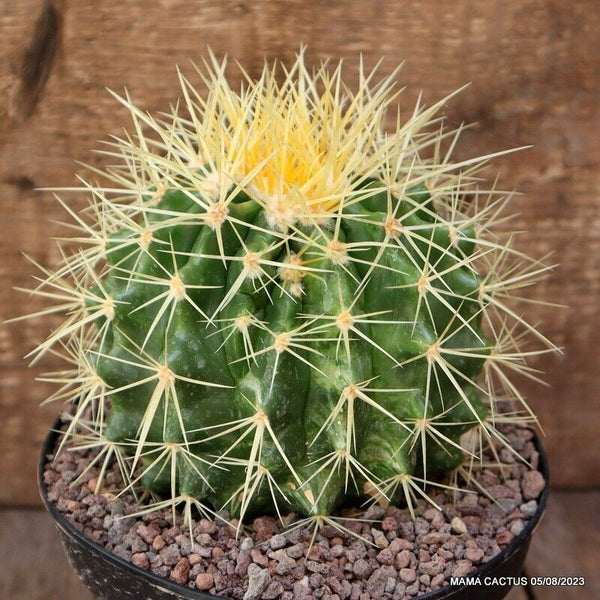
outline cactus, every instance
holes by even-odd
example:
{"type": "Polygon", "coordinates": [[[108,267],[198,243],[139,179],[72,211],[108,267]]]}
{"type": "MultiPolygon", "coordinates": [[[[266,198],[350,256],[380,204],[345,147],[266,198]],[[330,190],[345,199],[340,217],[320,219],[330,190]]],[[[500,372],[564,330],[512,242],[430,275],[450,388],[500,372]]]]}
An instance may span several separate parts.
{"type": "Polygon", "coordinates": [[[67,358],[72,368],[45,377],[62,385],[51,398],[73,403],[66,439],[98,450],[99,487],[108,463],[118,460],[129,489],[147,489],[161,499],[153,506],[180,505],[210,514],[224,507],[241,520],[251,514],[294,511],[308,518],[332,520],[337,507],[346,501],[407,502],[409,507],[431,487],[448,485],[439,476],[450,471],[468,477],[468,466],[489,442],[508,444],[495,426],[508,420],[535,421],[512,375],[536,376],[524,359],[552,349],[552,344],[521,316],[509,299],[545,275],[550,268],[516,250],[512,232],[499,231],[506,219],[500,212],[512,194],[480,187],[479,170],[496,154],[454,162],[450,156],[462,128],[447,130],[440,115],[448,97],[427,108],[420,105],[388,134],[383,128],[386,110],[395,98],[395,72],[378,83],[361,69],[358,90],[353,92],[342,83],[341,68],[308,71],[302,51],[289,71],[265,67],[261,77],[234,92],[225,79],[225,62],[206,62],[201,74],[208,91],[205,97],[180,73],[182,104],[159,118],[149,116],[125,97],[114,96],[131,111],[135,132],[112,140],[104,152],[118,165],[93,171],[103,182],[83,184],[91,203],[80,215],[59,198],[77,230],[55,272],[48,271],[33,293],[58,302],[41,312],[66,314],[66,320],[32,353],[36,360],[49,351],[67,358]],[[544,347],[527,352],[520,347],[529,333],[544,347]]]}

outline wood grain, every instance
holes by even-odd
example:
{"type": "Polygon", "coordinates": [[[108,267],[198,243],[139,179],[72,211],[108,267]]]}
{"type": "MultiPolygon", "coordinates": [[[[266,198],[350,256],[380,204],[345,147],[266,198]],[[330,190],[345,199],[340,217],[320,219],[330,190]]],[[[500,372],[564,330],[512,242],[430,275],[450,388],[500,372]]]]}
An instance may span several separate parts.
{"type": "Polygon", "coordinates": [[[69,564],[60,542],[58,533],[51,519],[46,513],[39,510],[14,510],[0,510],[0,597],[9,600],[92,600],[92,596],[87,591],[69,564]]]}
{"type": "Polygon", "coordinates": [[[526,592],[524,588],[520,586],[513,588],[506,597],[506,600],[529,600],[526,592]]]}
{"type": "Polygon", "coordinates": [[[550,496],[546,512],[534,535],[526,564],[527,576],[532,577],[559,576],[584,577],[585,586],[545,586],[532,588],[537,598],[548,600],[597,600],[600,596],[600,578],[597,567],[600,563],[600,549],[598,545],[598,533],[600,529],[600,491],[582,492],[553,492],[550,496]]]}
{"type": "MultiPolygon", "coordinates": [[[[553,250],[560,268],[535,291],[538,297],[570,305],[568,310],[525,307],[528,318],[543,324],[545,332],[566,351],[560,356],[540,358],[535,364],[546,372],[551,388],[524,386],[546,430],[554,486],[588,486],[600,484],[600,464],[589,456],[598,456],[598,425],[600,421],[600,364],[597,351],[600,327],[600,176],[598,165],[600,154],[600,47],[595,40],[600,26],[600,4],[594,1],[508,0],[502,3],[393,1],[350,2],[203,0],[116,1],[0,0],[0,320],[39,308],[34,300],[12,291],[13,286],[25,285],[34,271],[20,254],[24,250],[42,263],[52,265],[58,254],[49,239],[62,231],[48,220],[65,217],[50,195],[34,188],[75,184],[74,173],[85,173],[72,159],[98,164],[101,159],[90,151],[111,133],[116,135],[127,122],[126,115],[106,93],[105,86],[121,92],[125,85],[142,109],[163,110],[178,98],[176,63],[189,72],[188,59],[201,60],[209,44],[217,54],[229,53],[254,75],[261,69],[263,57],[289,60],[302,43],[307,43],[309,60],[316,63],[327,56],[347,58],[348,81],[356,81],[358,52],[370,67],[383,55],[382,75],[406,58],[399,80],[408,86],[400,104],[409,110],[421,88],[428,103],[472,80],[472,86],[446,107],[450,123],[478,121],[478,128],[465,134],[457,155],[463,157],[533,143],[535,148],[498,161],[503,188],[523,191],[513,207],[520,212],[515,226],[529,231],[521,246],[539,257],[553,250]]],[[[39,444],[58,407],[36,408],[49,389],[33,380],[41,369],[27,369],[21,358],[47,332],[48,322],[34,321],[0,328],[0,457],[0,504],[37,504],[34,470],[39,444]]],[[[232,81],[240,77],[233,66],[229,71],[232,81]]],[[[75,207],[82,199],[69,198],[75,207]]]]}

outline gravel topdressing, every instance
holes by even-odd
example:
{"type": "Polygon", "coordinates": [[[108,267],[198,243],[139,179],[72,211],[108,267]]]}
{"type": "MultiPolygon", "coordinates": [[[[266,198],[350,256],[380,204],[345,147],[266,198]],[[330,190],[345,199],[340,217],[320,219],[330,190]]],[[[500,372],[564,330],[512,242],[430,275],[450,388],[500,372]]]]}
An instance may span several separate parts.
{"type": "MultiPolygon", "coordinates": [[[[258,517],[236,537],[236,530],[225,523],[198,518],[193,523],[194,544],[192,548],[187,524],[179,517],[174,525],[170,508],[137,518],[127,516],[143,508],[129,495],[116,498],[114,491],[123,486],[116,463],[106,474],[103,493],[94,495],[99,470],[91,468],[74,484],[89,463],[94,451],[63,451],[58,457],[48,456],[44,476],[49,498],[73,525],[98,544],[138,566],[181,584],[220,596],[248,600],[297,599],[356,600],[412,598],[447,585],[450,577],[465,575],[500,552],[520,533],[537,508],[537,499],[546,485],[538,468],[538,458],[529,429],[506,426],[502,430],[515,450],[532,465],[533,469],[517,461],[509,450],[498,444],[498,453],[505,466],[502,477],[499,468],[473,469],[474,478],[497,500],[492,502],[485,494],[429,489],[428,493],[443,510],[438,510],[421,500],[415,506],[416,520],[412,520],[407,508],[373,506],[359,515],[361,520],[340,521],[344,527],[359,535],[364,541],[328,525],[321,527],[307,555],[315,526],[304,526],[289,531],[274,517],[258,517]]],[[[289,528],[299,518],[289,514],[283,519],[289,528]]],[[[356,510],[340,512],[340,517],[355,516],[356,510]]]]}

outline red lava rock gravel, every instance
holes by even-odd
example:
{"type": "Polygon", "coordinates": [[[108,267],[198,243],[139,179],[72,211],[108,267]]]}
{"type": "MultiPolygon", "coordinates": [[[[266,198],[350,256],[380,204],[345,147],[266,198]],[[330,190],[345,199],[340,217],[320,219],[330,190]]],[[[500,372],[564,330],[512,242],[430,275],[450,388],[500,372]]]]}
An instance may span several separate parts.
{"type": "MultiPolygon", "coordinates": [[[[174,524],[170,509],[138,517],[127,516],[141,509],[131,497],[116,498],[114,493],[122,484],[116,464],[107,472],[103,493],[93,494],[98,475],[97,469],[91,468],[75,483],[90,461],[93,451],[66,451],[47,463],[44,476],[49,498],[72,524],[95,542],[139,567],[181,584],[220,596],[242,600],[287,600],[317,598],[325,600],[400,600],[443,587],[451,576],[465,575],[497,554],[519,534],[537,509],[537,500],[545,485],[543,477],[537,470],[538,456],[529,430],[506,426],[504,433],[518,452],[534,466],[532,471],[499,445],[497,449],[506,466],[503,480],[497,468],[475,469],[474,476],[497,500],[493,503],[486,495],[446,490],[441,494],[430,487],[429,492],[442,512],[421,501],[415,506],[416,520],[412,520],[406,508],[371,506],[361,517],[366,521],[348,520],[342,524],[364,540],[329,526],[322,527],[307,555],[314,529],[307,527],[287,531],[275,517],[258,517],[236,537],[235,529],[224,523],[199,518],[193,522],[193,546],[190,541],[188,526],[178,519],[174,524]]],[[[285,525],[294,523],[295,514],[284,517],[285,525]]],[[[341,517],[354,513],[342,510],[341,517]]]]}

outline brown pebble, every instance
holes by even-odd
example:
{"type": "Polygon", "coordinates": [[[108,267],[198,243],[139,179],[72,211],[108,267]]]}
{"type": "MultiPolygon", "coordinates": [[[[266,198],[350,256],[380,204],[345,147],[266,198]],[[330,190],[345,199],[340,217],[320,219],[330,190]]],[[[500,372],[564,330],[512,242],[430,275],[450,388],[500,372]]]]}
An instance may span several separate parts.
{"type": "Polygon", "coordinates": [[[438,560],[442,559],[445,561],[449,560],[454,558],[454,553],[447,550],[443,548],[439,548],[436,553],[436,556],[438,560]]]}
{"type": "Polygon", "coordinates": [[[536,500],[531,500],[527,502],[520,505],[520,511],[523,516],[528,518],[533,516],[537,510],[537,504],[536,500]]]}
{"type": "Polygon", "coordinates": [[[511,523],[509,528],[510,532],[516,536],[517,536],[522,532],[524,528],[524,524],[522,520],[521,519],[517,519],[511,523]]]}
{"type": "Polygon", "coordinates": [[[441,545],[442,544],[449,540],[451,534],[438,531],[433,531],[423,536],[422,541],[423,543],[428,545],[435,544],[441,545]]]}
{"type": "Polygon", "coordinates": [[[530,500],[538,498],[545,486],[545,481],[541,473],[537,471],[527,471],[523,477],[521,484],[523,496],[525,500],[530,500]]]}
{"type": "Polygon", "coordinates": [[[467,532],[467,528],[463,520],[456,516],[451,520],[451,521],[450,525],[453,532],[457,534],[463,534],[467,532]]]}
{"type": "Polygon", "coordinates": [[[269,563],[268,558],[255,548],[250,549],[250,554],[253,562],[261,567],[266,568],[269,563]]]}
{"type": "Polygon", "coordinates": [[[431,508],[425,511],[424,516],[427,520],[431,522],[432,527],[435,529],[439,529],[443,525],[445,521],[443,515],[441,511],[435,508],[431,508]]]}
{"type": "Polygon", "coordinates": [[[462,499],[460,500],[459,505],[462,508],[474,507],[476,506],[478,501],[477,499],[477,495],[470,493],[465,493],[462,499]]]}
{"type": "Polygon", "coordinates": [[[404,582],[407,583],[411,583],[415,581],[416,579],[416,573],[415,569],[411,568],[402,568],[399,572],[400,579],[404,582]]]}
{"type": "Polygon", "coordinates": [[[472,563],[468,560],[458,560],[452,574],[453,577],[461,577],[466,575],[473,569],[472,563]]]}
{"type": "Polygon", "coordinates": [[[148,525],[142,524],[137,530],[138,535],[147,543],[152,543],[156,537],[160,534],[160,529],[155,523],[151,523],[148,525]]]}
{"type": "Polygon", "coordinates": [[[371,567],[367,561],[363,559],[358,559],[353,566],[353,571],[356,576],[361,579],[365,577],[369,576],[372,570],[371,567]]]}
{"type": "Polygon", "coordinates": [[[195,582],[197,589],[206,591],[213,587],[214,580],[213,579],[213,575],[210,573],[201,573],[197,575],[195,582]]]}
{"type": "Polygon", "coordinates": [[[539,467],[539,452],[538,452],[534,450],[531,454],[529,461],[533,469],[538,469],[539,467]]]}
{"type": "Polygon", "coordinates": [[[483,559],[484,555],[484,551],[480,548],[467,548],[465,551],[465,558],[473,563],[477,564],[483,559]]]}
{"type": "Polygon", "coordinates": [[[307,556],[308,561],[309,560],[319,560],[321,552],[321,550],[320,546],[314,545],[313,546],[307,556]]]}
{"type": "Polygon", "coordinates": [[[140,552],[138,553],[132,554],[131,558],[131,562],[136,566],[141,568],[147,570],[149,569],[150,565],[147,554],[144,552],[140,552]]]}
{"type": "Polygon", "coordinates": [[[172,544],[165,547],[160,553],[161,558],[162,558],[165,565],[174,567],[181,559],[181,555],[180,548],[176,544],[172,544]]]}
{"type": "Polygon", "coordinates": [[[429,561],[427,562],[423,562],[419,564],[419,570],[423,573],[428,575],[433,576],[437,575],[443,571],[443,566],[438,563],[439,562],[433,561],[429,561]]]}
{"type": "MultiPolygon", "coordinates": [[[[297,559],[301,558],[305,551],[303,543],[297,543],[292,546],[287,548],[286,551],[287,554],[290,558],[297,559]]],[[[341,546],[336,544],[334,548],[338,547],[341,548],[341,546]]],[[[339,538],[333,538],[336,539],[341,539],[339,538]]]]}
{"type": "Polygon", "coordinates": [[[187,579],[189,574],[190,568],[189,562],[186,558],[182,558],[175,566],[172,570],[170,576],[171,580],[181,584],[187,583],[187,579]]]}
{"type": "Polygon", "coordinates": [[[262,600],[273,600],[278,597],[284,592],[284,588],[283,584],[279,581],[272,581],[268,586],[261,596],[262,600]]]}
{"type": "Polygon", "coordinates": [[[464,524],[467,528],[468,533],[473,536],[476,536],[479,532],[479,528],[481,523],[481,519],[479,516],[469,515],[465,515],[462,519],[464,524]]]}
{"type": "Polygon", "coordinates": [[[383,520],[381,524],[381,527],[383,531],[392,531],[396,530],[397,527],[397,523],[395,518],[388,516],[383,519],[383,520]]]}
{"type": "Polygon", "coordinates": [[[502,498],[513,498],[514,494],[513,490],[509,487],[503,484],[497,484],[488,488],[488,491],[492,497],[498,500],[502,498]]]}
{"type": "Polygon", "coordinates": [[[68,500],[66,503],[66,510],[69,512],[74,512],[80,508],[80,503],[74,500],[68,500]]]}
{"type": "Polygon", "coordinates": [[[408,540],[400,538],[396,538],[398,539],[397,546],[398,550],[413,550],[414,548],[414,543],[408,540]]]}
{"type": "Polygon", "coordinates": [[[194,534],[197,535],[204,533],[211,535],[215,534],[218,529],[216,525],[212,521],[203,518],[199,522],[194,531],[194,534]]]}
{"type": "Polygon", "coordinates": [[[412,554],[409,550],[405,549],[397,553],[395,560],[396,568],[400,570],[406,567],[410,564],[411,560],[412,554]]]}
{"type": "Polygon", "coordinates": [[[394,555],[392,551],[391,552],[389,547],[382,550],[378,554],[376,558],[381,564],[388,565],[392,565],[394,562],[394,555]]]}
{"type": "Polygon", "coordinates": [[[381,549],[388,547],[389,543],[387,539],[382,531],[375,528],[371,528],[371,533],[373,540],[376,546],[381,549]]]}
{"type": "Polygon", "coordinates": [[[249,550],[241,550],[237,556],[235,571],[240,577],[244,577],[247,573],[248,567],[251,562],[252,562],[249,550]]]}
{"type": "Polygon", "coordinates": [[[277,550],[283,548],[286,544],[287,541],[284,535],[280,534],[276,534],[270,538],[269,543],[272,550],[277,550]]]}
{"type": "Polygon", "coordinates": [[[425,549],[423,548],[419,548],[419,551],[418,556],[419,562],[426,562],[430,560],[431,560],[431,556],[429,552],[425,549]]]}
{"type": "Polygon", "coordinates": [[[510,531],[506,530],[502,532],[501,532],[496,535],[496,540],[499,545],[506,545],[510,543],[514,537],[514,536],[510,531]]]}
{"type": "Polygon", "coordinates": [[[148,550],[148,546],[141,538],[136,536],[134,540],[132,541],[131,545],[131,549],[132,553],[146,552],[148,550]]]}
{"type": "Polygon", "coordinates": [[[506,523],[516,520],[522,519],[524,516],[522,512],[520,510],[516,509],[506,517],[506,523]]]}
{"type": "Polygon", "coordinates": [[[165,547],[166,543],[164,539],[163,539],[161,535],[157,535],[154,539],[152,543],[152,547],[155,551],[159,551],[163,549],[165,547]]]}

